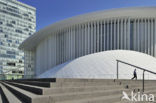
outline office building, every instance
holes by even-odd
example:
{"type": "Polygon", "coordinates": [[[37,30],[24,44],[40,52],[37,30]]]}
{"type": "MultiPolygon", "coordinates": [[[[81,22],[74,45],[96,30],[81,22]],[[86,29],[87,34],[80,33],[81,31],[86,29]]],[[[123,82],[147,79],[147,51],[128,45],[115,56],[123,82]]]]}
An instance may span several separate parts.
{"type": "Polygon", "coordinates": [[[36,9],[33,7],[20,2],[16,0],[0,0],[0,73],[1,75],[6,74],[8,75],[7,78],[12,78],[13,74],[14,76],[19,75],[23,75],[24,69],[24,55],[23,51],[19,50],[18,48],[21,43],[27,38],[33,34],[36,30],[36,9]]]}

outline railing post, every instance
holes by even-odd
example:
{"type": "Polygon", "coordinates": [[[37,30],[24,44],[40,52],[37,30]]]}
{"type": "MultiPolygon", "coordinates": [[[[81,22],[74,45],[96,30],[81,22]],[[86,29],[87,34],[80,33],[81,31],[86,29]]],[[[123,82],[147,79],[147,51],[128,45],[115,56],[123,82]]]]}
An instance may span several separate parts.
{"type": "Polygon", "coordinates": [[[119,63],[117,59],[117,80],[118,78],[118,63],[119,63]]]}
{"type": "Polygon", "coordinates": [[[143,86],[142,89],[144,93],[144,74],[145,70],[143,70],[143,86]]]}

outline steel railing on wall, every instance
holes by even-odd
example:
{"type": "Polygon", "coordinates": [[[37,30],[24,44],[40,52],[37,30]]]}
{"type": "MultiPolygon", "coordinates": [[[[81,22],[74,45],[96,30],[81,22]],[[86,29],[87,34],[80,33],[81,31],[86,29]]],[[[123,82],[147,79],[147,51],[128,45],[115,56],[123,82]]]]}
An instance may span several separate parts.
{"type": "Polygon", "coordinates": [[[141,67],[128,63],[120,60],[116,60],[117,62],[117,72],[116,70],[117,75],[116,73],[117,79],[119,79],[119,63],[122,63],[136,68],[137,69],[144,71],[143,72],[142,77],[143,75],[142,80],[142,90],[144,93],[145,84],[144,79],[145,81],[145,72],[150,72],[148,73],[156,74],[156,72],[151,71],[141,67]]]}

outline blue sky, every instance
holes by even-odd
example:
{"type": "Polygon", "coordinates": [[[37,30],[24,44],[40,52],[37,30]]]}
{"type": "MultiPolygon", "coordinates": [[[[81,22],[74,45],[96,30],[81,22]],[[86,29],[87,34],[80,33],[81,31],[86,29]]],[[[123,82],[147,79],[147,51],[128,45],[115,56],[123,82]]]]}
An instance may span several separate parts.
{"type": "Polygon", "coordinates": [[[47,26],[56,22],[64,19],[67,18],[78,15],[82,14],[96,11],[109,9],[116,8],[130,7],[147,6],[156,6],[156,0],[17,0],[29,5],[34,6],[37,10],[37,25],[36,29],[37,31],[47,26]]]}

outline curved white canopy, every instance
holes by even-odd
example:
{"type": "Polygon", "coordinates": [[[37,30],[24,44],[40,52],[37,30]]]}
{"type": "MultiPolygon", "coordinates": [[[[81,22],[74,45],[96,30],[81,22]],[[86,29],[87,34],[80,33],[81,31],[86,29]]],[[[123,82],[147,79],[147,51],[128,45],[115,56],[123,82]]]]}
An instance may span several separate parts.
{"type": "MultiPolygon", "coordinates": [[[[144,68],[151,71],[156,72],[156,59],[153,57],[146,54],[134,51],[122,50],[111,50],[113,51],[108,51],[96,53],[81,57],[76,59],[57,66],[53,68],[52,68],[39,76],[39,78],[98,78],[111,79],[115,79],[116,77],[116,73],[117,63],[116,61],[117,59],[134,65],[144,68]]],[[[128,79],[132,78],[133,74],[133,72],[135,68],[121,63],[119,63],[119,79],[128,79]]],[[[156,75],[149,73],[145,72],[145,79],[156,79],[156,75]]],[[[137,69],[137,71],[138,79],[141,79],[143,71],[137,69]]]]}
{"type": "Polygon", "coordinates": [[[37,46],[39,42],[50,35],[54,33],[64,29],[71,26],[80,24],[85,23],[92,21],[99,20],[107,19],[111,19],[128,18],[146,18],[151,17],[155,18],[156,16],[156,12],[155,14],[156,8],[156,7],[135,7],[133,8],[126,8],[116,9],[100,11],[86,14],[73,17],[61,21],[53,24],[37,32],[33,35],[27,39],[21,44],[19,48],[22,49],[26,50],[30,50],[37,46]]]}

